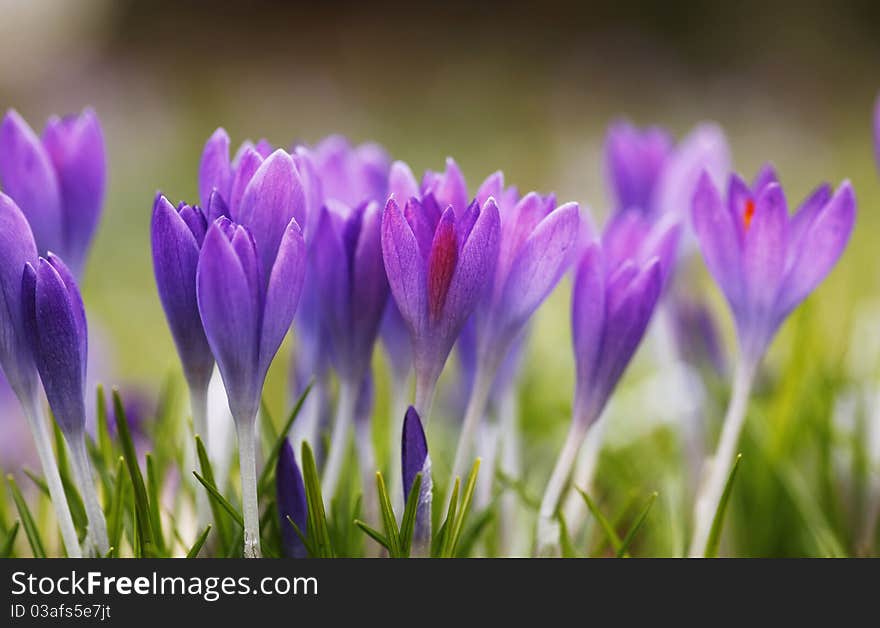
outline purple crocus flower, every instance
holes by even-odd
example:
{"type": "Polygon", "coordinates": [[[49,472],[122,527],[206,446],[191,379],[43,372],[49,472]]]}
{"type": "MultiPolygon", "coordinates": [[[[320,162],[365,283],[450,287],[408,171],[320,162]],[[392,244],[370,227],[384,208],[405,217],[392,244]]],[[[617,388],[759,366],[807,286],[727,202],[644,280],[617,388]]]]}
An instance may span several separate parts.
{"type": "Polygon", "coordinates": [[[498,256],[500,233],[500,217],[496,203],[491,198],[481,206],[475,201],[464,209],[456,210],[450,205],[442,211],[430,193],[421,200],[411,198],[402,209],[394,197],[386,203],[382,225],[382,247],[385,266],[392,295],[409,329],[413,351],[416,376],[416,407],[423,416],[429,411],[437,380],[458,334],[475,307],[494,272],[498,256]]]}
{"type": "Polygon", "coordinates": [[[690,556],[704,556],[713,518],[719,504],[745,418],[748,400],[756,368],[780,325],[796,306],[818,286],[839,259],[850,237],[855,222],[856,200],[851,186],[847,180],[833,193],[829,185],[822,185],[812,192],[793,215],[789,216],[786,199],[773,168],[765,165],[750,186],[735,174],[730,177],[726,200],[722,198],[708,175],[701,177],[693,198],[692,213],[694,229],[707,266],[730,305],[737,331],[739,357],[734,374],[733,390],[713,463],[695,501],[695,520],[690,556]]]}
{"type": "Polygon", "coordinates": [[[626,121],[620,121],[611,125],[606,136],[604,151],[605,171],[614,212],[618,212],[632,209],[648,213],[653,211],[656,206],[657,183],[673,151],[674,145],[671,137],[663,128],[651,127],[641,130],[626,121]]]}
{"type": "Polygon", "coordinates": [[[72,273],[59,258],[50,253],[46,258],[40,258],[36,267],[26,263],[22,280],[22,309],[26,335],[53,414],[67,441],[79,490],[82,495],[88,518],[88,544],[93,552],[103,555],[110,549],[104,516],[99,504],[92,476],[85,438],[85,390],[87,359],[87,327],[84,305],[72,273]]]}
{"type": "Polygon", "coordinates": [[[701,177],[693,200],[693,225],[707,266],[727,299],[734,316],[740,348],[744,359],[753,363],[760,359],[782,321],[824,278],[842,254],[854,226],[855,198],[850,184],[846,180],[833,195],[829,185],[822,185],[810,194],[793,216],[789,216],[784,193],[772,168],[765,165],[751,187],[736,175],[731,175],[726,202],[708,176],[701,177]]]}
{"type": "Polygon", "coordinates": [[[431,538],[431,511],[433,496],[431,465],[425,434],[419,414],[411,405],[406,411],[401,439],[402,465],[402,473],[404,500],[408,500],[416,475],[422,473],[413,539],[415,555],[425,556],[430,548],[431,538]]]}
{"type": "Polygon", "coordinates": [[[539,514],[538,537],[539,552],[543,553],[557,544],[558,538],[554,517],[561,497],[589,426],[597,420],[641,341],[658,301],[663,281],[660,260],[656,257],[640,264],[634,257],[616,266],[610,266],[607,254],[599,241],[588,246],[577,266],[572,295],[572,328],[576,370],[576,382],[572,421],[566,441],[555,466],[542,501],[539,514]]]}
{"type": "Polygon", "coordinates": [[[487,290],[479,300],[474,312],[475,335],[477,343],[476,369],[473,387],[466,412],[453,467],[453,479],[463,473],[476,428],[484,414],[496,373],[517,337],[521,334],[531,316],[556,286],[569,265],[578,242],[580,225],[578,204],[570,203],[557,207],[554,199],[546,199],[533,192],[523,197],[517,204],[501,213],[500,243],[498,260],[487,290]]]}
{"type": "Polygon", "coordinates": [[[305,489],[303,479],[292,448],[289,441],[285,440],[280,451],[276,467],[276,488],[277,506],[280,522],[283,555],[289,558],[307,558],[307,552],[302,540],[296,532],[288,519],[294,522],[302,534],[306,534],[308,513],[305,489]]]}
{"type": "Polygon", "coordinates": [[[106,171],[104,141],[99,121],[93,110],[87,109],[77,116],[50,117],[40,139],[24,119],[14,110],[9,110],[0,124],[0,183],[7,195],[14,199],[30,223],[39,253],[44,254],[51,250],[65,258],[76,276],[81,275],[88,250],[98,224],[104,200],[106,171]]]}
{"type": "Polygon", "coordinates": [[[22,272],[27,264],[36,265],[38,259],[36,246],[30,226],[24,214],[10,197],[0,191],[0,296],[5,307],[0,308],[0,365],[9,384],[19,401],[31,431],[61,531],[68,557],[81,557],[81,548],[62,484],[46,423],[42,404],[38,392],[38,376],[25,326],[22,287],[22,272]]]}
{"type": "Polygon", "coordinates": [[[332,135],[318,142],[310,151],[321,186],[323,202],[333,201],[351,207],[355,207],[369,201],[384,203],[386,199],[390,160],[385,150],[377,144],[367,143],[354,147],[342,135],[332,135]]]}
{"type": "Polygon", "coordinates": [[[199,309],[207,338],[221,373],[238,433],[241,463],[242,487],[245,521],[245,557],[259,556],[259,518],[256,489],[255,448],[255,421],[268,368],[292,322],[302,287],[305,256],[305,245],[296,220],[291,218],[278,239],[277,254],[268,268],[264,268],[257,242],[248,228],[221,216],[209,227],[199,258],[196,281],[199,309]]]}

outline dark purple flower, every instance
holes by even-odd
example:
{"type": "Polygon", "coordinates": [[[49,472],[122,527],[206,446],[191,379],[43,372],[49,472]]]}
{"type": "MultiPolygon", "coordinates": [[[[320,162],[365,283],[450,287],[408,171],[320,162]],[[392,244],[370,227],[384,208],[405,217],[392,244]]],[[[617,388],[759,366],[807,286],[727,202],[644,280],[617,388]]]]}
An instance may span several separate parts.
{"type": "Polygon", "coordinates": [[[0,308],[0,365],[11,387],[23,403],[31,401],[36,390],[37,374],[25,332],[22,304],[22,271],[26,264],[37,265],[37,251],[31,229],[23,213],[9,196],[0,192],[0,291],[5,307],[0,308]]]}
{"type": "Polygon", "coordinates": [[[227,390],[231,410],[237,421],[251,421],[256,415],[267,370],[293,319],[302,286],[305,251],[303,239],[296,221],[291,219],[281,235],[276,257],[267,270],[263,268],[256,242],[249,229],[226,218],[219,218],[208,230],[200,255],[197,270],[197,298],[204,329],[227,390]]]}
{"type": "Polygon", "coordinates": [[[412,197],[402,209],[392,197],[385,206],[382,225],[382,246],[385,265],[391,292],[410,333],[417,381],[417,405],[424,414],[428,411],[436,382],[459,332],[476,306],[494,271],[497,260],[500,236],[500,218],[497,206],[491,198],[482,207],[475,201],[459,213],[450,206],[441,212],[431,194],[421,201],[412,197]]]}
{"type": "Polygon", "coordinates": [[[182,204],[176,209],[161,193],[154,202],[151,226],[151,237],[155,277],[161,302],[178,351],[185,375],[191,389],[202,390],[207,387],[214,365],[214,359],[204,331],[198,307],[196,292],[196,274],[201,247],[204,241],[208,226],[207,220],[199,207],[182,204]]]}
{"type": "Polygon", "coordinates": [[[423,552],[430,544],[431,528],[432,484],[431,463],[424,431],[419,414],[411,405],[407,410],[404,420],[401,444],[402,458],[402,473],[404,500],[408,500],[416,474],[422,474],[416,514],[416,521],[413,539],[417,550],[423,552]]]}
{"type": "Polygon", "coordinates": [[[276,488],[277,506],[280,522],[283,555],[289,558],[307,558],[307,552],[302,540],[296,532],[288,519],[294,522],[302,534],[307,534],[307,523],[308,511],[304,484],[301,473],[296,461],[294,453],[289,441],[285,440],[279,453],[276,469],[276,488]]]}
{"type": "Polygon", "coordinates": [[[839,259],[849,239],[855,222],[856,202],[851,185],[845,180],[834,194],[828,185],[822,185],[812,192],[793,215],[789,216],[786,199],[774,171],[768,165],[760,171],[751,187],[736,175],[730,177],[726,202],[708,176],[701,178],[693,199],[693,223],[706,264],[727,299],[734,316],[739,344],[745,359],[753,365],[759,360],[780,325],[792,310],[817,287],[839,259]]]}
{"type": "Polygon", "coordinates": [[[101,214],[105,192],[106,164],[103,135],[97,116],[90,108],[78,116],[49,118],[41,140],[16,111],[9,110],[0,125],[0,183],[7,195],[14,199],[29,221],[40,253],[55,252],[67,260],[75,275],[80,275],[101,214]]]}

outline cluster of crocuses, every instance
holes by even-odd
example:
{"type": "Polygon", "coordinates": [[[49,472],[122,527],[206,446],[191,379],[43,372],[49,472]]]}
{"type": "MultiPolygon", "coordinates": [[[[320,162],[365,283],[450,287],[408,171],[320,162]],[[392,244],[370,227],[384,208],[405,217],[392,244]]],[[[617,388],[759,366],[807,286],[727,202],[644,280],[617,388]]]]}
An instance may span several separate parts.
{"type": "MultiPolygon", "coordinates": [[[[198,171],[199,204],[173,203],[159,193],[153,204],[151,239],[156,283],[189,388],[194,431],[206,439],[208,383],[218,369],[238,435],[245,556],[260,556],[256,426],[266,374],[289,330],[294,332],[294,378],[300,390],[313,386],[294,428],[293,440],[321,449],[323,495],[331,506],[352,447],[360,466],[366,514],[376,506],[371,477],[376,467],[371,430],[373,349],[380,338],[388,355],[394,395],[391,437],[400,456],[394,483],[404,497],[421,473],[414,540],[418,553],[426,553],[431,541],[432,467],[425,435],[438,382],[454,346],[459,345],[468,394],[450,478],[459,477],[482,446],[477,437],[491,407],[513,388],[531,317],[570,269],[574,274],[571,315],[576,374],[571,426],[540,505],[535,552],[553,555],[559,546],[558,511],[585,437],[596,423],[640,343],[660,303],[676,299],[675,272],[695,235],[707,266],[730,304],[740,348],[733,393],[718,451],[706,469],[696,500],[692,553],[701,556],[736,447],[754,371],[784,318],[821,282],[842,254],[854,224],[855,200],[850,184],[818,187],[792,216],[774,170],[767,165],[750,185],[731,172],[728,146],[719,128],[704,124],[677,144],[664,130],[617,123],[610,128],[605,145],[605,166],[612,204],[610,217],[600,230],[576,203],[559,204],[553,195],[508,188],[500,171],[489,176],[471,193],[455,160],[417,180],[407,164],[393,161],[378,145],[353,146],[337,135],[310,146],[274,149],[267,141],[246,142],[232,155],[228,134],[219,128],[206,143],[198,171]]],[[[37,391],[38,372],[54,415],[68,439],[89,516],[88,553],[106,552],[106,531],[91,481],[83,427],[86,356],[86,314],[75,283],[100,211],[105,169],[100,129],[92,112],[78,118],[51,120],[41,141],[14,112],[6,115],[0,138],[2,292],[2,366],[30,419],[69,555],[80,553],[53,461],[37,391]]],[[[305,494],[293,447],[285,445],[277,467],[278,508],[286,554],[302,556],[305,549],[289,520],[306,529],[305,494]]]]}

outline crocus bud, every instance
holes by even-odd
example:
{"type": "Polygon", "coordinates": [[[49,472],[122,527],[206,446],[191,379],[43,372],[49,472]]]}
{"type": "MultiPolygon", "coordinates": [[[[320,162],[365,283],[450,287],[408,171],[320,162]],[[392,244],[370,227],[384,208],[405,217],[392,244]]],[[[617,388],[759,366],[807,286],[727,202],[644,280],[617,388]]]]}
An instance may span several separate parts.
{"type": "Polygon", "coordinates": [[[319,142],[310,151],[320,180],[324,204],[331,201],[353,207],[372,201],[384,204],[388,192],[389,157],[383,148],[377,144],[367,143],[354,147],[344,136],[332,135],[319,142]]]}
{"type": "Polygon", "coordinates": [[[37,251],[31,229],[23,213],[9,196],[0,192],[0,293],[6,306],[0,309],[0,365],[11,387],[22,401],[30,401],[36,389],[37,374],[25,332],[22,304],[22,270],[26,264],[37,265],[37,251]]]}
{"type": "Polygon", "coordinates": [[[6,193],[15,200],[30,222],[39,253],[56,252],[67,260],[75,275],[80,275],[101,214],[105,190],[106,168],[104,142],[100,124],[93,110],[87,109],[80,115],[61,118],[52,117],[48,121],[41,140],[15,110],[9,110],[0,125],[0,183],[6,193]]]}
{"type": "Polygon", "coordinates": [[[26,264],[22,280],[23,314],[28,338],[31,344],[35,362],[55,418],[64,434],[80,434],[85,428],[85,404],[84,400],[87,362],[87,329],[84,305],[72,274],[59,258],[50,253],[46,258],[40,258],[37,267],[26,264]]]}
{"type": "Polygon", "coordinates": [[[402,472],[404,499],[408,500],[416,475],[422,473],[421,484],[418,498],[418,502],[413,540],[417,553],[423,553],[430,547],[431,537],[431,509],[433,496],[432,491],[433,487],[431,469],[431,463],[424,431],[418,412],[411,405],[407,411],[404,419],[401,446],[402,450],[402,472]]]}
{"type": "MultiPolygon", "coordinates": [[[[446,170],[442,173],[427,171],[423,177],[421,195],[423,196],[431,195],[436,201],[441,210],[447,207],[451,206],[457,214],[462,214],[468,207],[469,196],[465,179],[458,165],[453,158],[448,157],[446,161],[446,170]]],[[[406,198],[400,198],[399,202],[405,202],[406,198]]]]}
{"type": "Polygon", "coordinates": [[[282,548],[284,555],[289,558],[305,558],[307,554],[305,546],[288,519],[292,520],[304,535],[307,531],[307,523],[308,511],[304,484],[300,470],[296,462],[294,453],[289,441],[285,439],[280,451],[276,467],[276,494],[282,541],[282,548]]]}
{"type": "Polygon", "coordinates": [[[155,276],[160,298],[183,368],[185,376],[191,388],[198,390],[206,388],[213,369],[214,359],[204,331],[198,307],[196,292],[196,274],[200,250],[209,224],[199,207],[182,204],[176,209],[161,193],[154,202],[151,226],[151,238],[155,276]]]}
{"type": "Polygon", "coordinates": [[[253,420],[258,410],[263,383],[270,364],[289,328],[295,312],[302,286],[305,250],[303,239],[296,221],[291,219],[281,236],[274,262],[263,272],[255,239],[247,228],[220,217],[208,230],[199,258],[196,281],[198,305],[207,339],[217,363],[229,397],[230,408],[236,420],[253,420]]]}
{"type": "Polygon", "coordinates": [[[693,224],[707,267],[727,299],[735,320],[739,345],[744,359],[753,365],[760,359],[784,319],[821,282],[838,260],[848,241],[855,222],[856,201],[851,185],[847,180],[833,193],[828,185],[819,186],[802,204],[795,214],[789,216],[785,196],[772,168],[764,167],[751,187],[736,175],[731,177],[725,202],[707,174],[701,178],[693,199],[693,224]]]}

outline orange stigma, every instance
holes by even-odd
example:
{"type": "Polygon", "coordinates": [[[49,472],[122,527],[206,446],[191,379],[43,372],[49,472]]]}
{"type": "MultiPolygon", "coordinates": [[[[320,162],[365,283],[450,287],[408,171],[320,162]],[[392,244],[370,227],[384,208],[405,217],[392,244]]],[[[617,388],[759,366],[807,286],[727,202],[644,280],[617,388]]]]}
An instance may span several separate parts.
{"type": "Polygon", "coordinates": [[[755,203],[753,199],[749,199],[745,201],[745,206],[743,214],[743,221],[745,229],[748,230],[751,224],[755,211],[755,203]]]}

